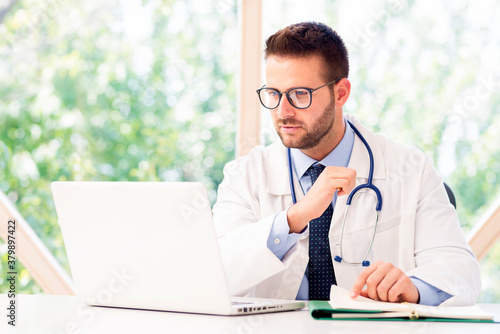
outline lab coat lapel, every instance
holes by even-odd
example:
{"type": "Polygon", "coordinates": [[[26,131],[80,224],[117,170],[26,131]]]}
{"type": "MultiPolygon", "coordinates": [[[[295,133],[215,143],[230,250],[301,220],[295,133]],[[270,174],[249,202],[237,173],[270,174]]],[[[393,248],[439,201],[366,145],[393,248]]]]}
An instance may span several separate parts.
{"type": "MultiPolygon", "coordinates": [[[[289,170],[287,153],[287,149],[280,143],[274,143],[269,152],[267,168],[267,192],[274,195],[285,196],[289,197],[288,208],[292,205],[291,193],[289,179],[289,170]]],[[[294,185],[297,201],[304,197],[298,178],[293,172],[294,185]]]]}

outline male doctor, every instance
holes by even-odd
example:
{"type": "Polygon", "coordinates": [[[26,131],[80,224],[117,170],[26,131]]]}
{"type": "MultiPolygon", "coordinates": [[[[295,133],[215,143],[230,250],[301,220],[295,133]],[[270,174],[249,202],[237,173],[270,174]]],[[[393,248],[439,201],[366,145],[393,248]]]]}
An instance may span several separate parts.
{"type": "Polygon", "coordinates": [[[262,105],[270,110],[274,125],[282,142],[263,148],[259,146],[247,155],[227,164],[224,170],[225,177],[218,190],[218,198],[213,210],[217,233],[231,293],[235,295],[289,299],[329,300],[330,285],[334,284],[349,290],[352,298],[359,295],[382,301],[419,303],[429,305],[465,305],[474,303],[480,290],[479,266],[462,233],[456,211],[450,203],[441,179],[428,158],[420,150],[395,143],[366,129],[352,115],[344,115],[342,109],[352,90],[348,78],[348,53],[340,36],[325,24],[308,22],[291,25],[270,36],[266,42],[266,84],[257,91],[262,105]],[[344,228],[342,223],[348,195],[357,185],[367,183],[370,167],[368,150],[352,127],[359,130],[373,152],[373,183],[381,192],[383,202],[375,231],[377,197],[365,188],[354,197],[344,228]],[[292,174],[297,203],[292,202],[289,170],[292,174]],[[360,265],[363,260],[370,261],[369,267],[360,265]],[[290,168],[286,148],[290,148],[290,168]]]}

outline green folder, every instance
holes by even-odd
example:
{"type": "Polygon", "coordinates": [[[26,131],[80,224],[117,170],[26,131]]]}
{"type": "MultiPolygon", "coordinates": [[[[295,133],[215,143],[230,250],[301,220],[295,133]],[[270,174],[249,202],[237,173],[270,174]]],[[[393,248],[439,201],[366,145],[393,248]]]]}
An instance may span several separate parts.
{"type": "Polygon", "coordinates": [[[355,299],[351,299],[348,291],[337,286],[332,285],[330,295],[330,301],[309,301],[308,306],[312,317],[316,319],[327,320],[345,320],[386,321],[428,321],[451,322],[483,322],[490,323],[494,322],[494,316],[491,314],[480,309],[477,305],[471,306],[458,306],[454,307],[436,306],[430,306],[407,303],[392,303],[376,301],[359,296],[355,299]]]}
{"type": "Polygon", "coordinates": [[[337,320],[360,321],[421,321],[444,322],[466,322],[489,323],[495,322],[491,319],[450,318],[441,317],[435,317],[419,316],[413,312],[408,313],[393,311],[382,311],[376,310],[372,311],[368,310],[338,309],[332,308],[328,301],[308,301],[308,307],[313,318],[319,320],[337,320]]]}

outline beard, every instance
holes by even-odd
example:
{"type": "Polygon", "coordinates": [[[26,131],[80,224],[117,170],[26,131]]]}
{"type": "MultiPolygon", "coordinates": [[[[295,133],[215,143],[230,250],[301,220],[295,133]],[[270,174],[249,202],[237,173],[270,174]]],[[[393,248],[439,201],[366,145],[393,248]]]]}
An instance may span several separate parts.
{"type": "Polygon", "coordinates": [[[276,130],[284,146],[290,148],[295,148],[304,150],[313,148],[319,144],[332,128],[335,120],[335,105],[332,99],[332,103],[326,107],[321,115],[315,123],[311,125],[309,129],[302,124],[293,119],[288,118],[286,119],[276,119],[275,126],[276,130]],[[295,138],[282,133],[280,130],[280,125],[300,126],[307,132],[300,137],[295,138]]]}

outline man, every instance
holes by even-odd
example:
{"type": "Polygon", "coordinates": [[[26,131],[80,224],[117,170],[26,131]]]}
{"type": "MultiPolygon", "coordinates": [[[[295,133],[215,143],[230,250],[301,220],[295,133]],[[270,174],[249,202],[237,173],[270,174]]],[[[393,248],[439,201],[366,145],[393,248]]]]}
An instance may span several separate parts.
{"type": "Polygon", "coordinates": [[[219,189],[217,202],[214,207],[214,219],[231,292],[236,295],[290,299],[311,299],[328,300],[330,287],[333,283],[350,291],[353,298],[359,295],[382,301],[419,303],[430,305],[465,305],[474,303],[480,290],[479,266],[461,231],[457,214],[447,197],[443,183],[428,158],[414,148],[397,144],[364,128],[353,116],[343,114],[342,109],[350,94],[348,55],[343,40],[330,28],[320,23],[300,23],[288,27],[269,37],[266,43],[266,83],[258,92],[261,103],[270,110],[275,128],[282,142],[263,148],[255,148],[251,153],[228,164],[225,168],[225,177],[219,189]],[[344,225],[343,220],[348,194],[358,185],[367,183],[370,173],[369,146],[373,154],[373,183],[380,191],[383,201],[377,224],[374,211],[378,199],[370,189],[362,189],[354,198],[344,225]],[[292,201],[288,170],[291,171],[297,202],[292,201]],[[362,261],[371,261],[369,266],[361,266],[362,261]],[[360,136],[368,141],[365,146],[360,136]]]}

